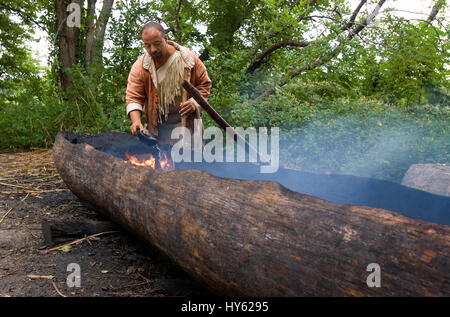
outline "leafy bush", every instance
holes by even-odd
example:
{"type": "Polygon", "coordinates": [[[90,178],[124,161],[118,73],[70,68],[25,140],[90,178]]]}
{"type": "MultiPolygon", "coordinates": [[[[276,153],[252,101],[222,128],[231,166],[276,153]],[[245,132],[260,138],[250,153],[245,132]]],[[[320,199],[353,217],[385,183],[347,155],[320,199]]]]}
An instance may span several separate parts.
{"type": "Polygon", "coordinates": [[[51,146],[58,131],[63,130],[70,130],[87,133],[96,133],[113,130],[129,131],[129,120],[125,114],[125,88],[109,78],[105,72],[102,77],[100,69],[88,75],[83,73],[79,67],[73,67],[72,72],[74,84],[65,96],[65,100],[60,97],[58,92],[51,83],[44,78],[35,78],[31,80],[22,82],[16,88],[14,93],[8,92],[8,97],[0,105],[0,132],[2,136],[0,143],[0,148],[14,148],[47,147],[51,146]]]}
{"type": "Polygon", "coordinates": [[[448,120],[450,110],[449,106],[410,106],[408,111],[372,98],[363,97],[356,99],[339,98],[333,101],[323,101],[315,103],[298,101],[290,93],[283,93],[266,101],[259,105],[244,103],[235,106],[233,110],[233,122],[238,122],[245,126],[277,126],[281,128],[280,153],[280,161],[284,164],[295,168],[322,173],[327,172],[357,175],[399,181],[411,164],[422,163],[449,163],[450,135],[448,120]]]}

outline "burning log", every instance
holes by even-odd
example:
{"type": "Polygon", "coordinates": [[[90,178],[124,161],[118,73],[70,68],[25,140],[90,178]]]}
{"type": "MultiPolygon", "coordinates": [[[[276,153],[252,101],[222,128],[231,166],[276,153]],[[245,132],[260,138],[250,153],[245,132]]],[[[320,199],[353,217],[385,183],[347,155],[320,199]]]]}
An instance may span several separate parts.
{"type": "MultiPolygon", "coordinates": [[[[371,207],[332,203],[315,197],[294,192],[272,181],[251,181],[217,177],[199,170],[183,170],[165,171],[123,163],[123,159],[109,155],[106,145],[94,147],[77,141],[77,135],[59,132],[54,143],[53,154],[57,169],[70,190],[82,200],[90,203],[101,213],[147,243],[160,249],[193,277],[220,295],[263,296],[450,296],[450,226],[405,217],[399,213],[371,207]],[[382,287],[369,287],[371,279],[378,264],[382,287]],[[376,267],[374,272],[367,271],[368,267],[376,267]]],[[[419,195],[421,191],[407,190],[419,195]]],[[[444,205],[448,207],[448,200],[444,200],[444,205]]]]}

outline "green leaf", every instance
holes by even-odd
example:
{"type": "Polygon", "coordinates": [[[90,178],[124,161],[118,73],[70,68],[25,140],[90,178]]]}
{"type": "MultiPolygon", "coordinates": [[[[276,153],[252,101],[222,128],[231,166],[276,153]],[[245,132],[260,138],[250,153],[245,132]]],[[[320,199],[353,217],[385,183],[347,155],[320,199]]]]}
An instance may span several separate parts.
{"type": "Polygon", "coordinates": [[[71,249],[72,248],[71,245],[64,245],[60,247],[59,246],[58,250],[64,252],[69,252],[71,249]]]}

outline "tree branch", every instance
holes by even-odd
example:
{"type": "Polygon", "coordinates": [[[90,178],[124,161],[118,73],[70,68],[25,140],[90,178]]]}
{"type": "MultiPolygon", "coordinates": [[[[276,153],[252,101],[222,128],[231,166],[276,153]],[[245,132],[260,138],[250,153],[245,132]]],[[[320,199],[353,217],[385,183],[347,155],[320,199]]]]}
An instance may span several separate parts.
{"type": "Polygon", "coordinates": [[[347,30],[353,26],[356,18],[360,11],[362,7],[367,1],[368,0],[361,0],[357,7],[356,8],[353,12],[350,18],[348,23],[343,27],[343,30],[347,30]]]}
{"type": "Polygon", "coordinates": [[[107,23],[110,17],[112,9],[114,2],[114,0],[104,0],[103,3],[102,9],[98,18],[96,25],[96,31],[97,29],[96,36],[98,38],[102,38],[104,35],[106,29],[107,23]]]}
{"type": "MultiPolygon", "coordinates": [[[[274,51],[281,48],[288,46],[306,47],[307,46],[315,43],[315,41],[311,42],[288,41],[284,40],[274,44],[259,54],[248,68],[246,72],[248,74],[253,74],[262,64],[265,57],[270,54],[274,51]]],[[[347,30],[353,26],[356,18],[362,7],[368,0],[361,0],[357,7],[353,12],[348,23],[342,27],[342,30],[347,30]]],[[[379,9],[378,4],[376,8],[372,13],[373,17],[370,16],[362,23],[371,23],[367,19],[372,19],[378,13],[379,9]]],[[[311,18],[315,17],[322,18],[327,18],[337,22],[335,19],[329,17],[323,16],[304,16],[301,18],[311,18]]],[[[317,1],[310,1],[309,4],[313,3],[313,4],[317,1]]],[[[384,4],[383,0],[380,6],[380,7],[384,4]]],[[[360,32],[359,29],[356,34],[360,32]]]]}
{"type": "MultiPolygon", "coordinates": [[[[338,55],[342,48],[343,44],[341,43],[335,47],[331,53],[328,56],[316,59],[315,61],[299,68],[292,70],[289,74],[288,78],[289,80],[297,76],[305,71],[311,70],[320,66],[331,60],[333,58],[338,55]]],[[[364,20],[364,21],[351,31],[350,31],[346,39],[351,40],[355,36],[359,34],[366,26],[372,22],[375,17],[379,12],[380,8],[385,4],[386,0],[380,0],[377,4],[375,8],[364,20]]],[[[275,93],[275,88],[270,88],[256,99],[264,98],[271,95],[275,93]]],[[[281,87],[288,83],[286,79],[280,79],[278,86],[281,87]]]]}
{"type": "MultiPolygon", "coordinates": [[[[288,28],[292,26],[290,25],[286,25],[279,31],[274,31],[270,32],[262,37],[258,42],[263,43],[267,40],[284,31],[288,28]]],[[[317,2],[317,0],[310,0],[307,5],[305,9],[306,10],[309,8],[314,6],[317,2]]],[[[251,55],[255,55],[261,44],[257,44],[250,52],[249,54],[251,55]]],[[[290,5],[290,9],[294,8],[295,6],[299,4],[300,1],[296,1],[291,7],[290,5]]],[[[306,16],[305,14],[304,14],[299,17],[299,22],[303,20],[306,16]]],[[[279,17],[279,13],[276,17],[277,20],[279,17]]]]}
{"type": "Polygon", "coordinates": [[[428,18],[428,19],[431,23],[435,18],[440,10],[445,6],[446,2],[445,0],[437,0],[433,7],[431,12],[428,18]]]}
{"type": "Polygon", "coordinates": [[[387,0],[380,0],[377,4],[373,11],[365,18],[363,22],[358,25],[357,26],[354,30],[349,33],[348,38],[350,39],[360,32],[369,24],[370,24],[379,12],[380,8],[383,6],[386,1],[387,0]]]}
{"type": "Polygon", "coordinates": [[[294,47],[307,47],[311,42],[302,41],[288,40],[283,40],[281,41],[276,43],[267,48],[257,56],[253,62],[248,68],[246,72],[248,74],[253,74],[255,70],[259,68],[262,64],[263,60],[266,56],[270,54],[274,51],[283,47],[291,46],[294,47]]]}
{"type": "Polygon", "coordinates": [[[106,29],[111,13],[114,2],[114,0],[104,0],[103,3],[102,9],[98,18],[95,26],[96,32],[95,36],[96,48],[96,53],[94,57],[96,61],[102,61],[102,55],[104,42],[104,38],[106,29]]]}
{"type": "Polygon", "coordinates": [[[1,3],[0,1],[0,8],[3,8],[4,10],[8,10],[13,12],[20,16],[25,22],[29,23],[33,23],[42,29],[45,29],[46,26],[45,23],[38,21],[28,15],[24,12],[19,9],[15,8],[12,7],[4,3],[1,3]]]}
{"type": "Polygon", "coordinates": [[[180,13],[183,0],[179,0],[178,3],[175,14],[176,25],[177,33],[177,37],[176,35],[177,40],[176,40],[178,44],[182,45],[182,29],[180,21],[180,17],[179,15],[180,13]]]}

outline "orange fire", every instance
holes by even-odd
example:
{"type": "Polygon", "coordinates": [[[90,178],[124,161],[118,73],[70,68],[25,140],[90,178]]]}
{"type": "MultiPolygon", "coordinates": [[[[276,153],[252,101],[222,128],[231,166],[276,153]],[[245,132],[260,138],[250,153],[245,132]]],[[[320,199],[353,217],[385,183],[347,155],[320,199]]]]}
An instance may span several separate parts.
{"type": "Polygon", "coordinates": [[[174,168],[173,164],[171,164],[168,158],[166,153],[163,153],[163,159],[160,160],[160,163],[161,169],[166,170],[173,170],[174,168]]]}
{"type": "Polygon", "coordinates": [[[135,156],[129,155],[128,150],[125,154],[126,157],[128,158],[129,162],[135,165],[142,166],[147,166],[153,168],[151,169],[155,169],[155,165],[156,161],[153,155],[149,154],[149,158],[148,159],[140,160],[135,156]]]}
{"type": "MultiPolygon", "coordinates": [[[[155,170],[156,164],[156,158],[151,154],[149,154],[145,155],[149,158],[145,159],[145,158],[141,160],[136,157],[137,156],[130,155],[127,150],[126,154],[125,155],[128,159],[128,161],[124,161],[124,163],[128,163],[129,162],[132,164],[139,166],[145,166],[150,167],[155,170]]],[[[159,161],[161,169],[166,170],[164,171],[169,171],[174,169],[174,165],[170,161],[166,153],[163,153],[163,158],[159,161]]]]}

